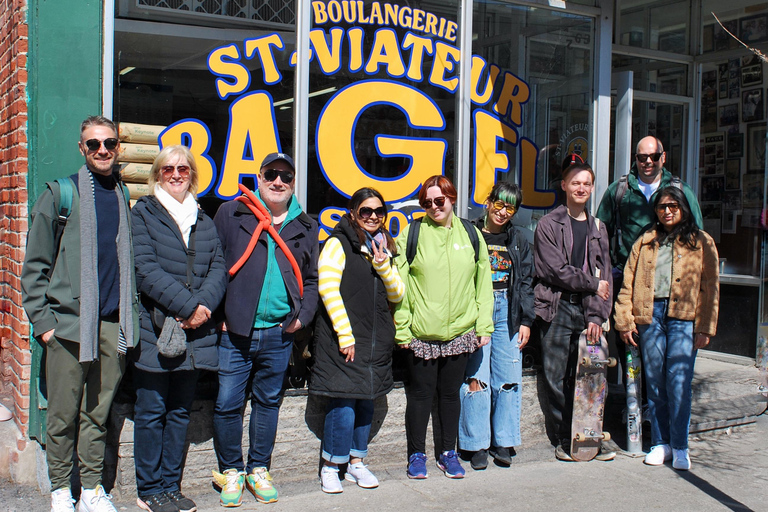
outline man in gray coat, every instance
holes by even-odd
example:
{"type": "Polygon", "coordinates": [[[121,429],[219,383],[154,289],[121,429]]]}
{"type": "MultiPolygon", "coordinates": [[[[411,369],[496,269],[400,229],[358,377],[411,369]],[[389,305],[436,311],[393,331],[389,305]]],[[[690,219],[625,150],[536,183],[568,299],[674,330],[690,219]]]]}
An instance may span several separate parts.
{"type": "Polygon", "coordinates": [[[51,512],[74,511],[71,484],[75,439],[77,443],[81,489],[78,512],[111,512],[116,511],[101,483],[105,448],[106,424],[111,404],[125,370],[125,354],[139,335],[128,200],[116,172],[119,143],[115,125],[105,117],[91,116],[83,121],[78,146],[86,161],[79,171],[62,182],[51,182],[38,199],[31,214],[26,255],[21,277],[23,304],[32,325],[35,337],[46,348],[45,371],[48,393],[46,452],[52,491],[51,512]],[[62,199],[71,197],[70,213],[62,210],[62,199]]]}

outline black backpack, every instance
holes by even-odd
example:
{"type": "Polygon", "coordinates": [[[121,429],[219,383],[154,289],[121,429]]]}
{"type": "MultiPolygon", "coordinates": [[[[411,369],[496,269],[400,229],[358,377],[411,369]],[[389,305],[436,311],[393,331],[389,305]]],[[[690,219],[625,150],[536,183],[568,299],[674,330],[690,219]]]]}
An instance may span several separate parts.
{"type": "MultiPolygon", "coordinates": [[[[407,240],[406,249],[406,256],[409,266],[413,261],[417,251],[418,238],[423,217],[412,221],[407,240]]],[[[477,262],[479,258],[479,238],[475,226],[467,219],[456,217],[461,221],[468,235],[475,254],[475,262],[477,262]]]]}

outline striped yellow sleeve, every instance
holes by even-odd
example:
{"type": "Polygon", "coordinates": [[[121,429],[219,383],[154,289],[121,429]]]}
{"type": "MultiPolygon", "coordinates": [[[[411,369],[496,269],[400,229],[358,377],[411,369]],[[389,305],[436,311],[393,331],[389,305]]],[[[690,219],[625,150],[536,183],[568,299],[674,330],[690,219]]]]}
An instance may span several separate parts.
{"type": "Polygon", "coordinates": [[[353,336],[350,322],[344,306],[340,292],[340,285],[343,272],[345,268],[346,257],[341,242],[333,236],[326,241],[318,261],[318,289],[320,297],[327,311],[339,341],[340,349],[354,345],[355,341],[353,336]]]}
{"type": "Polygon", "coordinates": [[[405,291],[405,284],[399,274],[397,267],[391,264],[391,258],[386,258],[381,264],[374,262],[373,263],[374,268],[383,281],[387,292],[387,298],[390,303],[399,303],[403,298],[405,291]]]}

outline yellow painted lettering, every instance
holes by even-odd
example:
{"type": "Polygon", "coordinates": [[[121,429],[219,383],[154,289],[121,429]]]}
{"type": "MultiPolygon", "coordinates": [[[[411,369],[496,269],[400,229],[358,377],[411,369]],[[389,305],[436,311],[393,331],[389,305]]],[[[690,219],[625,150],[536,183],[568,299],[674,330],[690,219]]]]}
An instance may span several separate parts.
{"type": "Polygon", "coordinates": [[[363,24],[367,24],[371,21],[367,17],[366,19],[364,11],[365,5],[363,0],[359,0],[357,1],[358,11],[358,17],[359,23],[363,24]]]}
{"type": "Polygon", "coordinates": [[[413,30],[421,31],[425,31],[423,23],[424,18],[426,14],[425,11],[418,9],[413,9],[413,17],[412,26],[413,30]]]}
{"type": "Polygon", "coordinates": [[[347,34],[349,43],[349,54],[348,63],[350,72],[358,72],[363,66],[363,48],[364,30],[359,27],[354,27],[349,30],[347,34]]]}
{"type": "Polygon", "coordinates": [[[391,25],[397,25],[398,13],[399,5],[395,4],[385,3],[384,5],[385,15],[385,19],[384,23],[380,23],[388,26],[391,25]]]}
{"type": "Polygon", "coordinates": [[[447,21],[446,32],[444,38],[454,43],[456,40],[457,23],[452,21],[447,21]]]}
{"type": "Polygon", "coordinates": [[[263,37],[254,39],[246,39],[244,42],[246,58],[250,59],[257,53],[262,66],[264,84],[271,85],[280,82],[282,76],[278,69],[276,60],[273,51],[273,47],[279,49],[284,49],[284,44],[278,32],[263,37]]]}
{"type": "Polygon", "coordinates": [[[429,82],[436,86],[446,89],[450,92],[454,92],[458,86],[459,80],[456,76],[446,80],[446,74],[454,72],[460,57],[460,53],[458,49],[454,47],[438,41],[435,46],[435,56],[429,82]]]}
{"type": "Polygon", "coordinates": [[[321,211],[318,217],[318,223],[320,227],[320,230],[318,234],[319,241],[322,242],[328,239],[330,234],[341,219],[341,218],[347,211],[346,209],[335,207],[327,207],[321,211]]]}
{"type": "Polygon", "coordinates": [[[318,161],[328,180],[336,190],[349,197],[359,188],[369,186],[378,189],[389,203],[411,196],[425,179],[433,175],[442,173],[447,144],[445,140],[433,138],[401,138],[378,135],[376,141],[379,154],[383,156],[408,156],[411,160],[411,165],[405,173],[396,179],[389,178],[380,180],[365,172],[357,163],[354,152],[355,124],[361,113],[371,105],[386,103],[403,111],[410,127],[438,131],[445,129],[445,121],[439,108],[426,94],[412,87],[389,81],[370,80],[354,83],[339,92],[326,106],[318,122],[316,145],[318,161]]]}
{"type": "MultiPolygon", "coordinates": [[[[381,6],[379,2],[373,2],[371,5],[370,17],[369,18],[371,24],[384,25],[384,19],[382,15],[381,6]]],[[[390,4],[385,4],[385,9],[388,5],[390,4]]]]}
{"type": "Polygon", "coordinates": [[[422,70],[425,53],[432,56],[433,50],[433,40],[429,38],[417,36],[409,32],[406,36],[403,43],[403,49],[411,48],[411,55],[407,73],[407,77],[412,80],[418,82],[422,81],[423,77],[422,70]]]}
{"type": "Polygon", "coordinates": [[[327,7],[329,18],[333,23],[339,23],[342,18],[342,10],[341,6],[337,0],[332,0],[328,3],[327,7]]]}
{"type": "Polygon", "coordinates": [[[342,7],[344,20],[348,23],[356,23],[357,7],[356,1],[344,0],[342,2],[342,7]]]}
{"type": "Polygon", "coordinates": [[[528,85],[521,79],[509,72],[505,72],[503,80],[502,90],[497,101],[494,105],[494,111],[504,117],[508,118],[511,122],[517,126],[522,126],[522,105],[526,103],[530,96],[530,90],[528,85]]]}
{"type": "Polygon", "coordinates": [[[487,66],[486,62],[481,56],[474,55],[472,60],[471,73],[471,81],[472,85],[471,92],[471,101],[482,106],[491,100],[493,92],[493,86],[498,76],[500,70],[498,66],[491,64],[485,86],[483,92],[479,91],[480,79],[487,66]]]}
{"type": "Polygon", "coordinates": [[[379,65],[385,65],[387,74],[394,77],[402,76],[405,72],[405,67],[401,57],[395,32],[391,29],[378,29],[375,34],[370,57],[365,68],[365,72],[369,74],[374,74],[378,73],[379,65]]]}
{"type": "Polygon", "coordinates": [[[259,164],[267,154],[279,151],[278,137],[272,104],[272,97],[264,92],[254,92],[240,97],[230,105],[230,126],[228,132],[228,138],[222,165],[222,175],[216,194],[223,198],[234,197],[238,192],[238,185],[242,176],[257,175],[259,168],[259,164]],[[249,149],[252,158],[245,159],[246,147],[250,141],[249,149]]]}
{"type": "Polygon", "coordinates": [[[437,16],[431,13],[426,13],[425,32],[426,32],[434,36],[438,35],[437,34],[437,26],[438,20],[437,16]]]}
{"type": "Polygon", "coordinates": [[[328,20],[328,16],[326,10],[325,3],[321,1],[313,1],[312,5],[314,13],[314,21],[315,25],[320,25],[325,24],[328,20]]]}
{"type": "Polygon", "coordinates": [[[549,190],[539,190],[536,188],[537,166],[539,154],[538,149],[532,141],[522,136],[519,146],[519,157],[520,187],[523,194],[523,205],[530,208],[550,208],[555,205],[557,198],[555,191],[549,190]]]}
{"type": "Polygon", "coordinates": [[[509,163],[507,153],[498,150],[498,143],[499,139],[516,146],[518,139],[518,134],[514,127],[504,124],[495,116],[481,109],[476,109],[473,114],[474,120],[474,140],[475,144],[474,153],[475,158],[473,182],[474,183],[473,202],[482,205],[495,182],[496,173],[499,169],[508,173],[509,163]]]}
{"type": "Polygon", "coordinates": [[[399,24],[402,28],[410,28],[412,19],[411,17],[412,9],[407,6],[401,6],[399,10],[398,20],[399,24]]]}
{"type": "Polygon", "coordinates": [[[326,74],[330,74],[338,72],[341,67],[341,48],[344,30],[335,26],[330,31],[330,42],[326,37],[324,29],[314,29],[310,31],[310,41],[315,52],[317,62],[320,66],[321,70],[326,74]]]}
{"type": "Polygon", "coordinates": [[[233,44],[214,49],[208,56],[208,67],[210,72],[219,77],[215,81],[215,85],[219,98],[222,100],[233,94],[239,94],[247,90],[250,82],[250,74],[248,69],[239,62],[240,57],[240,53],[236,45],[233,44]],[[230,77],[232,81],[225,79],[230,77]]]}

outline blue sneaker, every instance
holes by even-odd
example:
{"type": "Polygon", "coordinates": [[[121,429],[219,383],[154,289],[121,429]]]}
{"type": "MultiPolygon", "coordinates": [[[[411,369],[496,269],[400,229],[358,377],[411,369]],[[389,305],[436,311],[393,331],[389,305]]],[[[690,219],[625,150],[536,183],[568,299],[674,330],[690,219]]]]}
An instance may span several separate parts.
{"type": "Polygon", "coordinates": [[[444,472],[445,476],[456,479],[464,478],[465,472],[459,461],[458,456],[454,449],[442,453],[436,462],[438,468],[444,472]]]}
{"type": "Polygon", "coordinates": [[[407,476],[412,479],[426,479],[428,475],[427,474],[426,462],[427,458],[424,453],[417,452],[412,454],[409,458],[407,472],[407,476]]]}

